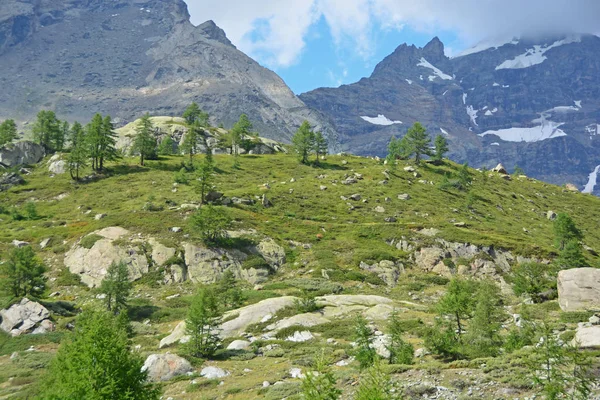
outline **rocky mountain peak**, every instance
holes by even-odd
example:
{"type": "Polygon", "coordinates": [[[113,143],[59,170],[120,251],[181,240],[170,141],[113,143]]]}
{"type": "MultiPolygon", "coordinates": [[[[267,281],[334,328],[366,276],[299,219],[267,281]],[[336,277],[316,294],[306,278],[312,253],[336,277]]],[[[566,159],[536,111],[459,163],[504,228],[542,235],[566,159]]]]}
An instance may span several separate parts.
{"type": "Polygon", "coordinates": [[[209,39],[215,40],[226,45],[235,47],[227,37],[225,31],[216,25],[215,21],[209,20],[199,25],[198,25],[197,29],[202,31],[205,36],[209,39]]]}
{"type": "Polygon", "coordinates": [[[444,52],[444,45],[438,37],[436,36],[423,48],[422,52],[424,57],[431,61],[438,61],[446,58],[444,52]]]}

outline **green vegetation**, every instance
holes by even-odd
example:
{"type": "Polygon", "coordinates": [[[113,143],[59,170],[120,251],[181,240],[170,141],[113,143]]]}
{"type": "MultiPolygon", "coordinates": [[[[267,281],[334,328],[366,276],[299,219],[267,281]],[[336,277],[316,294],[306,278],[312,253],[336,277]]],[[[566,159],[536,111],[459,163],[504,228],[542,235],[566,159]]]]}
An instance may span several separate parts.
{"type": "Polygon", "coordinates": [[[7,259],[4,263],[0,264],[1,288],[6,295],[18,298],[29,296],[38,297],[43,294],[46,286],[46,279],[44,275],[47,269],[43,263],[35,254],[31,246],[14,248],[9,254],[7,259]]]}
{"type": "Polygon", "coordinates": [[[326,354],[322,353],[314,360],[314,370],[308,372],[302,382],[302,394],[304,400],[338,400],[343,391],[336,387],[336,380],[328,366],[328,362],[326,354]]]}
{"type": "Polygon", "coordinates": [[[224,237],[227,229],[231,226],[231,220],[227,212],[223,208],[207,204],[194,213],[190,219],[190,226],[193,231],[197,232],[204,241],[211,243],[215,243],[224,237]]]}
{"type": "Polygon", "coordinates": [[[131,284],[129,281],[127,265],[123,262],[113,263],[108,269],[106,275],[101,284],[99,289],[101,293],[105,295],[105,302],[108,311],[118,314],[127,308],[127,302],[131,288],[131,284]]]}
{"type": "Polygon", "coordinates": [[[134,141],[132,150],[140,154],[140,165],[144,167],[144,160],[157,158],[157,141],[154,135],[154,127],[149,114],[147,113],[140,119],[136,128],[136,135],[134,141]]]}
{"type": "Polygon", "coordinates": [[[55,358],[51,364],[44,384],[40,386],[41,398],[62,400],[73,399],[100,399],[113,398],[137,400],[159,399],[159,391],[146,382],[146,373],[141,370],[143,363],[138,355],[131,352],[130,345],[122,318],[118,319],[107,313],[87,311],[78,318],[74,332],[62,343],[55,358]]]}
{"type": "Polygon", "coordinates": [[[376,360],[377,356],[376,352],[372,345],[374,340],[373,332],[367,324],[367,321],[361,316],[357,316],[354,326],[354,337],[356,345],[354,355],[360,366],[361,370],[371,367],[376,360]]]}
{"type": "Polygon", "coordinates": [[[221,341],[218,335],[218,325],[222,317],[216,294],[211,288],[200,288],[194,298],[190,306],[186,322],[186,333],[190,338],[187,347],[188,352],[191,356],[199,358],[205,358],[214,355],[219,346],[221,341]]]}
{"type": "Polygon", "coordinates": [[[0,147],[12,142],[13,141],[18,138],[17,127],[15,121],[11,119],[7,119],[0,124],[0,147]]]}

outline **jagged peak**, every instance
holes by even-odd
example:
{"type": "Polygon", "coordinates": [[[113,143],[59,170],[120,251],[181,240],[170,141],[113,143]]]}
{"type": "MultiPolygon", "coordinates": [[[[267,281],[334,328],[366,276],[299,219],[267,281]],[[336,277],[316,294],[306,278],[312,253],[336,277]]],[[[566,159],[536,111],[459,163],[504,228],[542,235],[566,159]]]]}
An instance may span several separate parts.
{"type": "Polygon", "coordinates": [[[224,30],[219,27],[214,21],[209,20],[197,26],[197,29],[201,30],[207,38],[211,39],[230,46],[234,46],[228,38],[224,30]]]}
{"type": "Polygon", "coordinates": [[[436,35],[429,43],[427,43],[423,49],[423,54],[426,58],[434,60],[438,60],[441,58],[445,58],[444,45],[436,35]]]}

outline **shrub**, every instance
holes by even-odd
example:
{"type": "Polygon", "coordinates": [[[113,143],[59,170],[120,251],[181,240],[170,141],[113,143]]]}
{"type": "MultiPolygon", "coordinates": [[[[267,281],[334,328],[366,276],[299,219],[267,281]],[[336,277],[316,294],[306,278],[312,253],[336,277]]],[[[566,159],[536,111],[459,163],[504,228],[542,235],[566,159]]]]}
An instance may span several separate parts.
{"type": "Polygon", "coordinates": [[[95,234],[91,234],[82,238],[79,244],[82,248],[83,247],[87,249],[91,249],[97,241],[103,239],[103,237],[99,235],[95,234]]]}

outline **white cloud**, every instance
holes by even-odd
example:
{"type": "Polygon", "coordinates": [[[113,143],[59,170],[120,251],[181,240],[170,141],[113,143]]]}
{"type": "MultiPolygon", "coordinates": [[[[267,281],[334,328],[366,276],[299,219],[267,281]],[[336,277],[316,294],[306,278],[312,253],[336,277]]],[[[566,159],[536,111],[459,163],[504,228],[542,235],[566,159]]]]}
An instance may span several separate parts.
{"type": "Polygon", "coordinates": [[[450,2],[445,0],[221,0],[217,2],[208,0],[187,0],[194,24],[211,19],[224,29],[232,42],[242,50],[273,67],[285,67],[295,64],[302,53],[310,27],[322,18],[327,22],[336,46],[350,49],[366,59],[372,54],[375,29],[400,30],[406,25],[418,31],[432,34],[444,30],[453,31],[469,45],[489,37],[512,37],[522,35],[577,32],[600,33],[600,0],[458,0],[450,2]]]}

